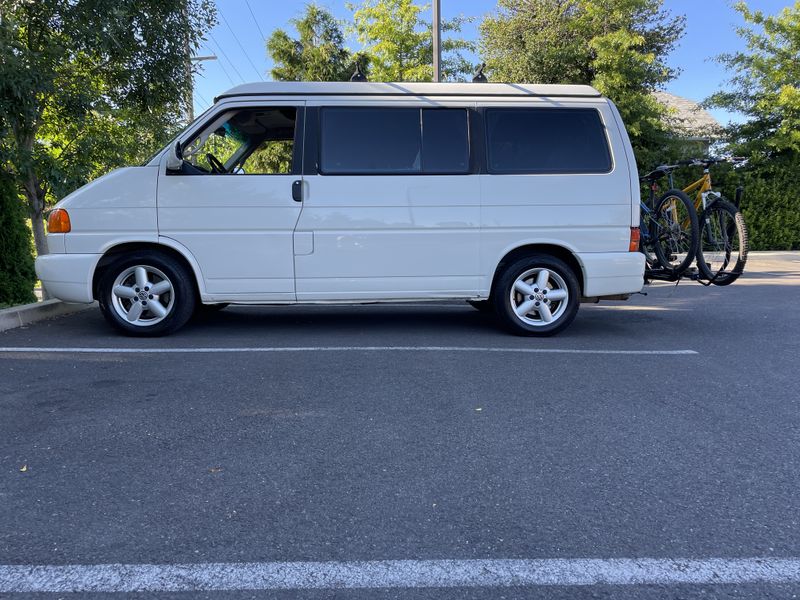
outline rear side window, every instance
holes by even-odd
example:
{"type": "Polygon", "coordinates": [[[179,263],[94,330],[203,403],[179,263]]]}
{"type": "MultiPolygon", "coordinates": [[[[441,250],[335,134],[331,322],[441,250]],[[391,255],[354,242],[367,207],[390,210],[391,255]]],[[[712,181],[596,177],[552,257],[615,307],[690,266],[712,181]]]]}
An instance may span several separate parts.
{"type": "Polygon", "coordinates": [[[612,169],[611,158],[605,131],[597,110],[590,109],[522,108],[499,108],[486,110],[488,165],[489,172],[500,174],[529,173],[535,174],[582,173],[607,173],[612,169]]]}
{"type": "Polygon", "coordinates": [[[460,109],[382,108],[378,107],[328,107],[321,110],[320,169],[323,174],[456,174],[469,172],[469,143],[467,110],[460,109]]]}

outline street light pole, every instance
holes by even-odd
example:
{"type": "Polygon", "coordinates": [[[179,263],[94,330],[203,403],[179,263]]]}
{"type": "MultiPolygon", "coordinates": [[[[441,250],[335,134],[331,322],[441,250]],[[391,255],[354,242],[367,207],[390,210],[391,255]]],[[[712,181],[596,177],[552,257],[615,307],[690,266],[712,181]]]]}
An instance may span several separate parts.
{"type": "Polygon", "coordinates": [[[433,0],[433,25],[432,29],[433,39],[433,82],[441,82],[441,23],[440,0],[433,0]]]}

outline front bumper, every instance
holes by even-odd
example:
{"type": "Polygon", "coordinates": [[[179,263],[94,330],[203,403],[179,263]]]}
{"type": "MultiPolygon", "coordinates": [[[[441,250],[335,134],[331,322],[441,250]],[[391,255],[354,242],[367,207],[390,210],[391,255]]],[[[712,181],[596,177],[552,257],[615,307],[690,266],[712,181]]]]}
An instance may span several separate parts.
{"type": "Polygon", "coordinates": [[[81,303],[90,303],[94,300],[92,290],[92,282],[95,268],[102,255],[98,254],[47,254],[36,258],[35,265],[37,275],[49,295],[66,302],[81,303]]]}

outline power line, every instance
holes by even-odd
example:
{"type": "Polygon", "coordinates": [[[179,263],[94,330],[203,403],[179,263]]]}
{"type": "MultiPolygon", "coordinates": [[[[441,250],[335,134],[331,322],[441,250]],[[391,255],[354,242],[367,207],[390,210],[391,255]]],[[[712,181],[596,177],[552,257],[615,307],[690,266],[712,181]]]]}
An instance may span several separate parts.
{"type": "Polygon", "coordinates": [[[229,24],[225,16],[220,7],[218,7],[219,13],[223,21],[233,36],[236,42],[239,46],[243,53],[245,57],[252,67],[257,74],[259,78],[263,81],[263,77],[258,69],[254,64],[245,50],[238,37],[234,31],[229,24]]]}
{"type": "Polygon", "coordinates": [[[210,104],[200,92],[195,90],[195,93],[203,103],[204,105],[203,109],[207,108],[212,105],[210,104]]]}
{"type": "Polygon", "coordinates": [[[236,85],[221,60],[218,60],[217,63],[220,67],[232,86],[236,85]]]}
{"type": "Polygon", "coordinates": [[[248,0],[244,0],[247,7],[260,34],[263,42],[266,38],[263,32],[254,13],[248,0]]]}
{"type": "Polygon", "coordinates": [[[225,52],[222,47],[216,39],[211,31],[209,31],[209,35],[217,47],[220,53],[229,63],[242,82],[246,82],[245,78],[241,74],[225,52]]]}

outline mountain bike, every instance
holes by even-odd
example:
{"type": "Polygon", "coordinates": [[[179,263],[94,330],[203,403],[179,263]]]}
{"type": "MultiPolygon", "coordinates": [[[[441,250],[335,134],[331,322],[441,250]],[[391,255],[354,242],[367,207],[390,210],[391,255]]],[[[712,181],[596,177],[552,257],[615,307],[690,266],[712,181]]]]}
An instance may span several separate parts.
{"type": "Polygon", "coordinates": [[[640,249],[645,255],[649,271],[659,279],[678,280],[692,263],[697,253],[700,241],[700,236],[697,213],[690,198],[682,191],[671,187],[656,200],[657,181],[669,174],[670,167],[661,166],[639,179],[648,183],[649,197],[647,203],[640,201],[640,249]]]}
{"type": "MultiPolygon", "coordinates": [[[[695,194],[694,206],[699,216],[700,230],[700,241],[697,253],[697,265],[703,279],[720,286],[732,284],[741,274],[747,261],[748,245],[748,235],[744,220],[738,205],[741,199],[742,188],[737,189],[736,204],[732,203],[712,188],[710,169],[712,165],[724,162],[741,162],[742,159],[692,159],[681,161],[673,166],[703,166],[703,176],[683,189],[687,195],[695,194]]],[[[671,172],[671,168],[669,175],[671,185],[671,172]]]]}

